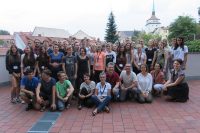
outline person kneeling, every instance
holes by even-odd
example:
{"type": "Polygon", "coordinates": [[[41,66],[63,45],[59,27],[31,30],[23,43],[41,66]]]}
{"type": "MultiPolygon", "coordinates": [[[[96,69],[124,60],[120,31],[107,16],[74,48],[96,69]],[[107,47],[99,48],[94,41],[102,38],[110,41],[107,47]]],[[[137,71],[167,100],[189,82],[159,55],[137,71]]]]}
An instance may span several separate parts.
{"type": "Polygon", "coordinates": [[[57,99],[57,107],[59,111],[63,111],[66,107],[67,110],[70,106],[70,103],[74,89],[70,81],[68,80],[66,80],[66,74],[64,72],[59,72],[58,74],[58,78],[59,80],[56,84],[57,99]]]}
{"type": "Polygon", "coordinates": [[[51,71],[47,69],[43,71],[41,77],[40,84],[39,82],[38,86],[36,90],[36,94],[37,102],[38,103],[40,107],[39,107],[41,112],[45,111],[46,107],[50,106],[51,110],[51,111],[55,111],[56,110],[55,97],[56,94],[55,89],[56,80],[55,79],[51,77],[51,71]]]}
{"type": "Polygon", "coordinates": [[[91,107],[93,106],[93,102],[91,100],[91,96],[93,95],[95,88],[95,82],[90,80],[90,77],[88,73],[87,73],[85,74],[84,75],[84,81],[81,85],[80,87],[79,98],[78,105],[79,103],[78,109],[81,110],[82,108],[82,106],[91,107]]]}
{"type": "Polygon", "coordinates": [[[94,111],[92,113],[93,117],[94,116],[98,113],[104,110],[108,113],[110,112],[110,110],[108,106],[109,103],[111,99],[111,87],[110,83],[104,81],[106,81],[106,76],[105,72],[101,72],[103,73],[100,73],[99,78],[100,76],[100,81],[101,82],[97,83],[95,91],[95,95],[91,95],[93,96],[91,97],[93,102],[95,103],[96,107],[94,111]]]}
{"type": "Polygon", "coordinates": [[[138,88],[140,92],[139,91],[138,99],[139,103],[152,103],[152,96],[151,92],[152,88],[152,83],[153,83],[151,74],[147,72],[147,66],[146,64],[142,64],[141,67],[141,74],[140,72],[137,76],[138,82],[138,88]]]}
{"type": "Polygon", "coordinates": [[[155,97],[161,96],[161,95],[163,91],[165,81],[164,77],[165,78],[164,74],[161,69],[162,69],[162,66],[158,63],[156,63],[155,66],[155,70],[152,70],[151,73],[153,80],[153,90],[152,92],[155,97]]]}
{"type": "Polygon", "coordinates": [[[189,98],[189,87],[185,79],[185,74],[183,70],[181,68],[182,62],[183,64],[182,60],[178,59],[176,59],[173,64],[174,69],[172,70],[171,77],[164,85],[164,90],[163,94],[167,95],[166,96],[166,100],[168,101],[179,102],[187,102],[187,101],[189,98]]]}
{"type": "Polygon", "coordinates": [[[131,70],[131,64],[126,64],[125,66],[125,70],[122,71],[120,75],[120,82],[121,80],[120,87],[121,87],[120,90],[120,101],[124,101],[128,99],[133,100],[135,100],[137,97],[138,94],[137,83],[138,85],[137,81],[137,77],[135,73],[131,70]]]}
{"type": "Polygon", "coordinates": [[[35,92],[39,82],[38,78],[34,77],[33,70],[29,69],[27,70],[26,71],[26,76],[23,77],[21,81],[20,92],[21,99],[27,103],[28,105],[26,109],[26,111],[27,111],[33,108],[37,108],[36,103],[36,94],[35,92]]]}

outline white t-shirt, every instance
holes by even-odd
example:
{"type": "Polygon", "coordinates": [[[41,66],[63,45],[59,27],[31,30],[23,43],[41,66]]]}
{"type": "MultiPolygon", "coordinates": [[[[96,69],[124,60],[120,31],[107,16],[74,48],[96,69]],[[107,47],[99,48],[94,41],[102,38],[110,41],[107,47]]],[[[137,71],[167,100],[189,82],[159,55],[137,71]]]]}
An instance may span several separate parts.
{"type": "Polygon", "coordinates": [[[83,89],[81,88],[86,88],[89,93],[94,89],[95,89],[95,83],[96,82],[92,81],[88,84],[87,84],[84,82],[82,83],[80,87],[80,91],[83,89]]]}
{"type": "Polygon", "coordinates": [[[184,57],[185,53],[188,53],[188,47],[186,46],[184,46],[184,50],[180,47],[179,46],[176,50],[172,50],[174,51],[172,52],[174,57],[174,59],[182,59],[180,60],[184,61],[184,57]]]}
{"type": "Polygon", "coordinates": [[[96,89],[98,89],[98,96],[108,96],[108,91],[111,90],[111,84],[107,82],[106,82],[104,86],[102,86],[100,82],[98,84],[97,82],[96,89]]]}
{"type": "Polygon", "coordinates": [[[135,73],[132,71],[131,71],[130,75],[127,75],[125,70],[123,70],[120,75],[120,78],[123,82],[124,87],[128,87],[131,86],[134,81],[137,81],[137,77],[135,73]]]}
{"type": "Polygon", "coordinates": [[[153,80],[152,79],[152,75],[148,73],[146,76],[145,76],[140,73],[137,75],[138,83],[138,89],[142,91],[143,92],[147,92],[148,93],[152,90],[152,86],[153,80]]]}

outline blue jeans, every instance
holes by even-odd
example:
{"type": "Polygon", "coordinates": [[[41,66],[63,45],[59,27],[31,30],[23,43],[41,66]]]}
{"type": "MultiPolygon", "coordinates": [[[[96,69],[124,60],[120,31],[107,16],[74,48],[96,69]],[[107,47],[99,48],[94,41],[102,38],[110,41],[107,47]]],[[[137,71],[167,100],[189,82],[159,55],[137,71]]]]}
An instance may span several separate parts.
{"type": "Polygon", "coordinates": [[[98,97],[96,95],[92,95],[91,98],[93,102],[94,102],[97,107],[97,111],[100,112],[105,108],[105,105],[106,107],[109,103],[111,99],[111,96],[106,96],[103,101],[100,101],[98,97]]]}
{"type": "Polygon", "coordinates": [[[57,101],[57,107],[59,111],[63,111],[65,109],[65,105],[67,103],[59,99],[57,101]]]}

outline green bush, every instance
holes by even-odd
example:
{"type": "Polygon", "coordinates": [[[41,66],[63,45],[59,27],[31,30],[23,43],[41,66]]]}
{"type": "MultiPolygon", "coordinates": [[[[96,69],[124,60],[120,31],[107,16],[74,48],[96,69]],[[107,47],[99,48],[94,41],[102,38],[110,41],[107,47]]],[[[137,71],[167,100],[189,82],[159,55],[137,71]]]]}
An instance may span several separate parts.
{"type": "Polygon", "coordinates": [[[2,40],[0,40],[0,45],[3,45],[4,43],[4,41],[2,40]]]}
{"type": "Polygon", "coordinates": [[[200,40],[193,40],[195,41],[190,41],[186,42],[187,47],[188,45],[189,52],[200,52],[200,40]]]}

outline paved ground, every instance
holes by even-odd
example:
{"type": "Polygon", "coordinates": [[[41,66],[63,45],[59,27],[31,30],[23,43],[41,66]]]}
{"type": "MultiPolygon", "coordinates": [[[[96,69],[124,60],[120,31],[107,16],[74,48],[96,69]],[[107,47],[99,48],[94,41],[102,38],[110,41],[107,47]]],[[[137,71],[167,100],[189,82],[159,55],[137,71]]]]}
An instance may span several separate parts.
{"type": "MultiPolygon", "coordinates": [[[[163,98],[156,98],[152,104],[139,104],[134,102],[116,103],[112,103],[111,106],[112,109],[110,114],[104,113],[99,114],[93,118],[91,115],[92,109],[87,109],[85,108],[80,111],[76,109],[76,105],[73,105],[73,107],[61,113],[54,125],[50,128],[49,132],[54,133],[61,133],[75,132],[79,133],[102,132],[109,133],[114,132],[147,133],[200,133],[200,81],[189,81],[190,91],[190,100],[186,103],[173,103],[165,102],[163,98]]],[[[30,111],[28,112],[24,111],[25,105],[18,104],[13,106],[9,101],[9,87],[5,87],[0,89],[0,133],[19,133],[28,132],[31,128],[39,119],[45,115],[45,113],[34,111],[30,111]]]]}

